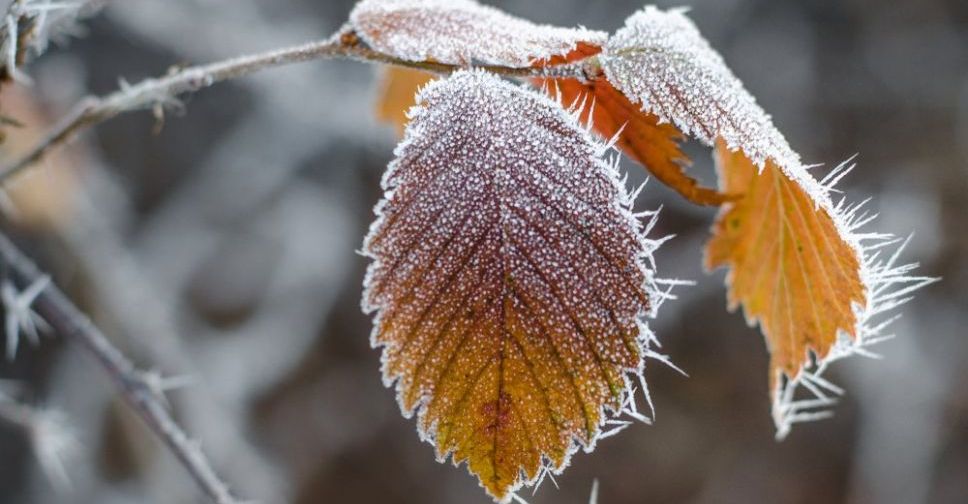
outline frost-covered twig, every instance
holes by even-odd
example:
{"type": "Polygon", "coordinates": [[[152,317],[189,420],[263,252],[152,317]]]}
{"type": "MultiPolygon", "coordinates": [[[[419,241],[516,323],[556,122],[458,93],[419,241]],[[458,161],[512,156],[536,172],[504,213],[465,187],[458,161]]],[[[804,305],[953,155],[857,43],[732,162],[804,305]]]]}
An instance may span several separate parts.
{"type": "MultiPolygon", "coordinates": [[[[197,442],[190,439],[174,420],[165,406],[163,396],[164,390],[159,390],[160,380],[152,379],[153,375],[141,371],[93,325],[91,321],[54,285],[50,284],[38,293],[32,307],[52,328],[57,334],[75,341],[94,355],[116,384],[125,400],[169,448],[212,501],[221,504],[231,504],[239,502],[230,492],[227,486],[216,473],[197,442]]],[[[29,259],[23,254],[4,236],[0,235],[0,258],[5,266],[7,274],[20,285],[33,285],[44,276],[29,259]]]]}
{"type": "Polygon", "coordinates": [[[13,360],[16,354],[22,332],[34,345],[39,344],[38,327],[47,330],[47,323],[35,313],[31,306],[38,295],[46,288],[51,280],[44,274],[31,285],[21,291],[7,278],[0,279],[0,301],[4,307],[5,315],[4,328],[7,340],[7,360],[13,360]]]}
{"type": "MultiPolygon", "coordinates": [[[[0,182],[40,160],[52,150],[65,143],[77,132],[126,112],[153,108],[160,115],[165,106],[176,104],[179,95],[195,92],[219,82],[247,76],[262,70],[289,64],[313,60],[338,58],[414,68],[437,73],[452,73],[462,66],[427,61],[419,62],[409,61],[376,51],[363,44],[351,29],[344,29],[329,39],[252,55],[243,56],[219,62],[177,70],[165,77],[147,79],[133,86],[122,82],[121,89],[104,97],[88,97],[82,100],[34,147],[22,158],[0,168],[0,182]]],[[[587,73],[586,63],[578,63],[546,67],[525,67],[481,66],[477,67],[493,73],[513,77],[551,76],[556,77],[584,77],[587,73]]]]}
{"type": "Polygon", "coordinates": [[[21,74],[19,68],[24,62],[30,51],[36,54],[44,52],[52,39],[57,40],[74,31],[78,19],[95,13],[105,5],[108,0],[12,0],[6,9],[0,31],[0,80],[14,79],[27,80],[21,74]]]}

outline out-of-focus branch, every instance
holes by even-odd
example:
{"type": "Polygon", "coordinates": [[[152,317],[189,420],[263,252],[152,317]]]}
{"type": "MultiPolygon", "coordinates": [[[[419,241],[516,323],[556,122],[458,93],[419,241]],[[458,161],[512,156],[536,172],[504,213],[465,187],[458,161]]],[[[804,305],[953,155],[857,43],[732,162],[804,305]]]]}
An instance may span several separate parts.
{"type": "Polygon", "coordinates": [[[80,446],[74,431],[67,419],[60,411],[40,408],[23,404],[6,395],[0,390],[0,419],[20,429],[24,432],[42,470],[57,490],[65,490],[70,488],[71,481],[66,467],[72,460],[80,446]]]}
{"type": "Polygon", "coordinates": [[[5,12],[0,30],[0,53],[3,57],[0,61],[0,82],[20,76],[19,67],[25,63],[29,50],[39,54],[45,50],[51,38],[56,39],[70,32],[71,28],[78,19],[91,15],[101,9],[109,0],[11,0],[5,12]]]}
{"type": "MultiPolygon", "coordinates": [[[[164,77],[147,79],[135,85],[122,85],[122,89],[103,97],[86,97],[22,158],[0,168],[0,182],[40,160],[51,151],[70,140],[73,135],[86,128],[101,123],[125,112],[153,108],[159,112],[161,107],[173,103],[179,95],[195,92],[219,82],[246,76],[262,70],[309,60],[339,58],[408,67],[444,74],[460,70],[463,66],[433,62],[413,62],[375,51],[364,44],[351,29],[344,29],[329,39],[258,54],[238,57],[220,62],[178,70],[164,77]]],[[[475,67],[510,77],[585,77],[587,62],[578,63],[545,67],[529,67],[479,66],[475,67]]]]}
{"type": "MultiPolygon", "coordinates": [[[[73,340],[92,353],[116,384],[125,400],[168,447],[189,472],[192,477],[212,501],[218,504],[234,504],[238,502],[215,471],[198,444],[189,438],[174,420],[164,405],[163,394],[152,375],[141,371],[107,339],[79,309],[58,288],[51,284],[36,297],[32,307],[61,336],[73,340]]],[[[31,261],[4,236],[0,234],[0,254],[8,276],[21,285],[31,285],[44,276],[31,261]]]]}

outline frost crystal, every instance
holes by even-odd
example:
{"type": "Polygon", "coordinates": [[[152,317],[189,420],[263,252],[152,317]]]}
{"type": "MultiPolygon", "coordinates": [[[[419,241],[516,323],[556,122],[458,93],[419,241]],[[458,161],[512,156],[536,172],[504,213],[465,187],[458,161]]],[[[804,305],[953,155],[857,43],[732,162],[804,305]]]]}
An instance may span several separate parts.
{"type": "Polygon", "coordinates": [[[779,383],[773,394],[772,414],[777,431],[776,438],[781,439],[788,435],[794,424],[828,417],[832,414],[828,410],[845,391],[823,377],[832,363],[851,356],[878,357],[870,348],[894,337],[884,333],[901,315],[891,313],[913,299],[914,292],[937,281],[937,278],[913,275],[918,263],[901,263],[900,257],[910,238],[902,241],[889,234],[861,231],[877,217],[862,210],[869,199],[856,204],[849,204],[844,196],[835,204],[831,203],[829,194],[835,192],[834,186],[840,179],[853,169],[854,165],[845,163],[832,170],[819,184],[824,190],[820,205],[832,218],[842,237],[854,250],[860,261],[860,276],[866,293],[866,303],[852,306],[856,319],[853,337],[840,330],[835,344],[825,356],[817,356],[805,365],[798,375],[779,383]],[[889,256],[881,255],[891,248],[895,248],[889,256]]]}
{"type": "Polygon", "coordinates": [[[627,19],[625,26],[612,37],[600,58],[606,75],[610,81],[632,100],[640,103],[645,111],[655,114],[665,121],[674,123],[679,129],[711,146],[721,137],[731,150],[741,149],[756,164],[762,167],[768,158],[785,168],[799,166],[800,159],[763,110],[726,65],[722,58],[709,44],[681,9],[664,12],[651,5],[627,19]]]}
{"type": "MultiPolygon", "coordinates": [[[[851,355],[871,355],[867,347],[886,338],[880,334],[893,319],[879,320],[888,311],[910,299],[910,293],[935,279],[909,275],[916,265],[898,265],[899,250],[886,260],[879,255],[879,250],[896,242],[891,236],[877,233],[863,233],[858,230],[874,218],[860,211],[863,204],[852,206],[842,200],[835,205],[831,197],[835,185],[852,167],[843,165],[819,182],[809,174],[799,157],[763,110],[681,10],[662,11],[650,6],[628,18],[625,26],[611,38],[600,57],[606,75],[611,82],[646,111],[674,124],[685,133],[711,145],[721,138],[731,151],[741,150],[747,158],[762,169],[767,162],[774,162],[787,177],[799,184],[813,201],[817,210],[827,213],[834,223],[840,236],[853,250],[860,264],[860,278],[864,287],[866,303],[852,306],[856,319],[853,338],[841,330],[837,342],[827,355],[814,356],[795,377],[780,382],[774,393],[773,415],[779,438],[785,437],[794,423],[822,417],[827,413],[815,411],[830,405],[842,391],[821,376],[832,362],[851,355]],[[811,399],[797,399],[797,391],[803,388],[811,395],[811,399]]],[[[726,204],[724,214],[731,208],[726,204]]]]}
{"type": "Polygon", "coordinates": [[[526,67],[555,56],[565,56],[581,43],[602,46],[607,39],[607,34],[582,28],[574,29],[540,25],[507,14],[497,9],[479,4],[471,0],[364,0],[355,7],[350,16],[351,23],[366,42],[374,49],[409,61],[432,61],[457,65],[485,64],[512,67],[526,67]]]}
{"type": "Polygon", "coordinates": [[[466,461],[490,494],[506,502],[517,487],[564,469],[572,453],[582,447],[590,451],[597,440],[628,425],[616,415],[645,420],[635,406],[633,383],[648,397],[642,377],[646,357],[663,358],[650,349],[656,342],[644,319],[670,294],[653,277],[651,254],[660,242],[644,238],[648,229],[632,213],[632,199],[619,177],[615,163],[600,159],[607,148],[595,142],[572,114],[547,97],[480,71],[462,71],[422,89],[410,125],[382,182],[388,198],[377,206],[378,218],[365,242],[364,252],[374,259],[367,274],[363,308],[377,314],[372,343],[382,347],[385,384],[396,386],[403,414],[419,413],[418,430],[423,438],[435,444],[441,460],[452,454],[455,463],[466,461]]]}
{"type": "Polygon", "coordinates": [[[0,389],[0,417],[14,425],[23,429],[42,470],[58,490],[68,490],[71,484],[67,468],[69,464],[78,453],[81,447],[74,430],[63,413],[57,410],[39,408],[25,405],[16,401],[0,389]]]}
{"type": "Polygon", "coordinates": [[[93,14],[106,4],[108,0],[86,0],[64,1],[40,0],[10,0],[0,33],[0,54],[3,55],[5,70],[18,80],[29,82],[29,78],[22,74],[17,66],[18,53],[23,49],[30,49],[36,54],[43,53],[51,41],[60,42],[71,36],[78,35],[81,31],[78,20],[93,14]],[[18,26],[26,19],[30,20],[30,30],[27,34],[19,33],[18,26]],[[23,42],[27,47],[18,47],[23,42]]]}
{"type": "Polygon", "coordinates": [[[4,326],[7,339],[7,360],[14,360],[19,344],[21,332],[27,337],[32,344],[39,345],[39,335],[38,328],[42,330],[49,330],[48,324],[33,310],[32,306],[37,297],[50,285],[50,278],[44,275],[23,291],[18,291],[15,285],[8,279],[0,280],[0,300],[6,313],[4,326]]]}

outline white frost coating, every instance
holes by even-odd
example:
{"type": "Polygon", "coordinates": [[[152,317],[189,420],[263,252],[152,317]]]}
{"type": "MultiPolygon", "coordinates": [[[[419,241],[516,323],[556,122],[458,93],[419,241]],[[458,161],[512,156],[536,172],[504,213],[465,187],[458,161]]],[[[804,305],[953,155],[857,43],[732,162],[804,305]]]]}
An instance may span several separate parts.
{"type": "Polygon", "coordinates": [[[61,42],[69,36],[79,34],[78,20],[93,14],[104,6],[108,0],[76,0],[72,1],[28,0],[19,3],[12,0],[7,3],[7,14],[3,21],[3,26],[0,30],[0,52],[3,56],[6,69],[15,80],[30,83],[30,79],[17,67],[18,55],[23,48],[18,46],[22,34],[18,34],[18,26],[24,20],[31,19],[31,32],[27,38],[27,48],[38,54],[45,52],[50,41],[61,42]]]}
{"type": "Polygon", "coordinates": [[[740,150],[762,170],[767,161],[773,161],[791,179],[800,184],[815,201],[828,200],[827,192],[807,171],[798,155],[762,108],[728,67],[719,53],[714,50],[681,8],[663,12],[651,5],[626,19],[626,25],[612,37],[599,57],[607,78],[632,101],[639,103],[644,111],[654,114],[663,122],[671,122],[685,134],[712,146],[720,137],[732,151],[740,150]]]}
{"type": "MultiPolygon", "coordinates": [[[[854,339],[845,333],[838,334],[837,342],[826,356],[814,356],[794,379],[778,379],[772,410],[778,438],[786,437],[794,423],[826,417],[829,412],[817,410],[831,405],[842,390],[820,377],[830,363],[850,355],[871,355],[866,348],[885,339],[881,334],[892,319],[880,321],[884,313],[909,300],[908,294],[935,280],[909,275],[916,265],[897,265],[902,246],[888,259],[882,259],[876,251],[897,242],[888,235],[858,232],[873,219],[859,211],[863,204],[850,206],[843,200],[836,204],[832,200],[833,187],[853,166],[841,165],[820,182],[812,176],[772,121],[681,9],[664,12],[651,5],[627,19],[625,26],[612,37],[600,57],[606,76],[614,85],[645,110],[676,126],[685,133],[711,146],[721,137],[732,151],[740,150],[762,170],[767,161],[775,163],[787,177],[799,184],[814,201],[817,208],[831,216],[840,236],[854,251],[861,265],[860,276],[865,292],[866,305],[852,307],[857,320],[854,339]],[[813,397],[803,400],[795,398],[801,386],[813,397]]],[[[731,205],[726,204],[720,212],[728,212],[731,205]]]]}
{"type": "Polygon", "coordinates": [[[852,205],[846,204],[846,197],[831,207],[829,194],[835,191],[834,185],[855,166],[845,163],[832,170],[819,184],[825,189],[821,206],[832,218],[842,237],[855,251],[861,263],[860,277],[864,286],[866,304],[852,306],[856,318],[855,335],[852,339],[846,332],[840,330],[835,343],[826,356],[814,356],[793,379],[778,379],[773,396],[772,414],[777,431],[777,439],[785,438],[795,423],[827,418],[832,414],[828,410],[845,391],[822,377],[831,363],[850,356],[877,357],[869,348],[894,336],[884,332],[900,315],[890,313],[912,299],[913,292],[936,281],[936,278],[917,276],[910,274],[919,266],[915,263],[899,264],[899,258],[910,238],[902,240],[887,234],[861,232],[861,228],[873,221],[875,217],[861,210],[867,201],[852,205]],[[881,255],[890,247],[896,247],[887,258],[881,255]]]}
{"type": "Polygon", "coordinates": [[[482,5],[472,0],[362,0],[351,13],[350,21],[364,41],[376,50],[410,61],[435,61],[448,64],[461,65],[485,64],[512,67],[527,67],[538,61],[555,56],[563,56],[575,49],[580,42],[601,46],[607,41],[607,33],[579,28],[565,28],[537,24],[512,16],[492,7],[482,5]]]}
{"type": "MultiPolygon", "coordinates": [[[[487,290],[488,274],[481,265],[489,255],[501,258],[516,283],[532,291],[547,289],[530,285],[534,280],[510,243],[524,239],[523,248],[535,253],[535,268],[555,284],[570,286],[563,301],[591,326],[606,323],[601,312],[593,312],[586,302],[590,292],[581,283],[608,285],[614,272],[593,268],[587,253],[566,249],[573,257],[556,256],[548,246],[587,247],[565,224],[551,221],[556,206],[577,218],[588,233],[605,243],[625,243],[626,250],[634,250],[634,267],[624,273],[629,277],[640,279],[651,303],[648,310],[633,310],[629,315],[641,359],[636,366],[626,369],[616,411],[608,405],[600,409],[600,420],[588,442],[569,436],[565,459],[557,466],[543,456],[538,474],[528,481],[519,475],[505,502],[523,485],[532,485],[544,477],[561,473],[579,447],[590,452],[598,439],[612,435],[629,424],[618,416],[650,423],[654,414],[643,376],[646,358],[669,361],[655,350],[659,343],[646,322],[665,300],[675,299],[670,290],[682,282],[656,280],[652,255],[664,240],[645,237],[655,223],[657,212],[645,212],[646,223],[633,213],[633,200],[617,169],[617,156],[607,161],[600,157],[605,150],[578,121],[576,110],[568,110],[543,94],[503,81],[494,75],[479,71],[463,71],[424,87],[418,95],[404,141],[399,146],[381,184],[387,197],[376,206],[377,217],[364,243],[363,252],[374,260],[367,272],[362,308],[368,313],[377,313],[371,343],[376,347],[384,346],[384,384],[395,386],[404,416],[419,415],[418,428],[422,439],[435,444],[435,425],[426,431],[420,429],[432,388],[412,407],[403,402],[408,377],[387,372],[389,344],[380,340],[381,323],[393,301],[381,287],[395,280],[406,284],[429,259],[435,266],[419,277],[411,306],[401,307],[402,320],[429,297],[433,305],[442,303],[430,288],[446,276],[457,293],[446,298],[465,298],[464,306],[471,305],[479,289],[487,290]],[[639,390],[653,413],[651,417],[640,413],[634,397],[639,390]],[[535,194],[544,196],[555,205],[542,204],[535,194]],[[564,264],[561,259],[576,259],[585,264],[564,264]],[[545,240],[543,232],[559,240],[545,240]]],[[[569,322],[547,313],[546,318],[567,327],[569,322]]],[[[599,295],[629,296],[628,292],[603,292],[599,295]]],[[[506,286],[501,296],[511,296],[506,286]]]]}
{"type": "Polygon", "coordinates": [[[713,146],[717,138],[724,139],[731,150],[741,149],[760,168],[770,158],[783,167],[799,167],[801,161],[768,116],[725,64],[724,60],[708,43],[682,9],[664,12],[651,5],[627,19],[625,26],[610,39],[600,58],[606,77],[633,102],[638,102],[644,110],[656,115],[664,122],[672,122],[684,133],[713,146]]]}

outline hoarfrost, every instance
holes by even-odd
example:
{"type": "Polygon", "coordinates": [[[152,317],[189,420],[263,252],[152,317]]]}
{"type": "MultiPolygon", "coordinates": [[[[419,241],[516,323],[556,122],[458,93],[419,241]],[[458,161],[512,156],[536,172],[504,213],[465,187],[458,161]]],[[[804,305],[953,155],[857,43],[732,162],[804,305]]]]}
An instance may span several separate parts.
{"type": "Polygon", "coordinates": [[[643,375],[646,358],[662,357],[652,349],[658,343],[645,321],[664,300],[674,297],[654,279],[652,254],[662,241],[644,237],[650,225],[633,216],[631,197],[618,174],[617,159],[601,160],[603,149],[577,121],[575,114],[544,95],[480,71],[462,71],[422,89],[406,135],[382,182],[387,198],[377,206],[377,217],[363,248],[372,259],[365,283],[363,310],[376,313],[372,344],[383,348],[384,382],[396,387],[403,414],[417,414],[420,437],[436,445],[441,461],[452,454],[455,464],[465,460],[479,476],[482,458],[492,457],[486,489],[506,501],[518,487],[561,472],[576,449],[592,450],[597,440],[627,425],[619,416],[650,421],[638,411],[634,395],[637,386],[651,408],[643,375]],[[476,435],[491,431],[487,449],[466,451],[468,445],[452,441],[457,434],[476,435]],[[490,413],[497,415],[489,431],[480,425],[490,413]]]}
{"type": "MultiPolygon", "coordinates": [[[[851,355],[872,356],[867,347],[885,339],[882,333],[894,318],[884,319],[884,313],[909,300],[912,292],[932,282],[933,278],[911,275],[916,264],[900,264],[899,257],[903,245],[885,260],[879,250],[898,243],[889,235],[859,231],[874,218],[861,211],[863,204],[849,205],[844,198],[835,204],[831,197],[836,191],[833,186],[854,167],[846,162],[821,181],[816,180],[765,112],[686,16],[683,8],[665,11],[649,6],[630,17],[624,26],[609,41],[600,57],[605,74],[613,84],[646,111],[674,124],[685,133],[711,146],[721,137],[731,151],[739,150],[762,169],[768,161],[775,163],[787,177],[799,184],[813,200],[817,209],[830,215],[841,237],[854,251],[860,263],[860,276],[865,292],[866,304],[851,306],[856,318],[853,338],[843,332],[837,335],[837,343],[826,356],[814,356],[795,377],[778,381],[772,411],[778,438],[786,436],[794,423],[827,417],[828,412],[821,410],[833,404],[842,391],[821,377],[831,363],[851,355]],[[796,399],[801,387],[809,395],[809,399],[796,399]]],[[[729,203],[722,211],[729,212],[729,203]]]]}
{"type": "Polygon", "coordinates": [[[5,279],[0,282],[0,301],[5,311],[4,327],[7,340],[7,359],[12,361],[15,357],[18,349],[21,333],[26,336],[31,343],[35,345],[39,344],[39,329],[43,331],[49,331],[49,325],[31,307],[37,298],[50,284],[50,277],[43,276],[22,291],[18,290],[11,280],[5,279]]]}
{"type": "Polygon", "coordinates": [[[25,82],[29,82],[29,78],[21,72],[17,65],[18,54],[24,49],[28,49],[37,55],[45,52],[50,42],[64,42],[68,37],[77,35],[83,32],[78,21],[97,12],[106,4],[108,0],[77,0],[73,1],[26,0],[10,2],[0,32],[0,52],[3,56],[3,65],[8,73],[16,79],[25,82]],[[26,47],[19,47],[23,34],[19,33],[18,25],[28,17],[31,21],[30,33],[25,37],[26,47]]]}
{"type": "Polygon", "coordinates": [[[432,61],[463,66],[482,64],[512,67],[527,67],[536,62],[556,56],[565,56],[581,43],[600,46],[607,40],[607,34],[582,28],[566,28],[535,24],[470,0],[364,0],[357,5],[350,15],[350,21],[364,40],[374,49],[409,61],[432,61]]]}
{"type": "MultiPolygon", "coordinates": [[[[860,260],[860,276],[865,289],[866,304],[852,306],[856,321],[853,337],[840,330],[835,344],[825,356],[817,356],[805,365],[798,375],[786,380],[779,380],[777,390],[773,391],[772,415],[777,430],[776,437],[781,440],[788,435],[794,424],[830,417],[829,408],[836,404],[838,397],[844,395],[844,390],[822,377],[833,363],[850,356],[877,357],[871,350],[872,346],[894,338],[893,334],[884,333],[901,316],[894,313],[899,307],[913,299],[914,292],[937,281],[939,279],[912,274],[919,264],[901,262],[900,257],[910,239],[900,240],[889,234],[864,232],[860,231],[876,217],[862,210],[866,201],[850,205],[843,197],[829,211],[844,240],[853,247],[860,260]],[[881,255],[885,249],[895,248],[888,256],[881,255]]],[[[833,184],[853,167],[845,163],[833,170],[821,183],[830,192],[834,191],[833,184]]]]}
{"type": "Polygon", "coordinates": [[[639,103],[645,111],[655,114],[664,122],[672,122],[686,134],[694,137],[712,147],[718,137],[724,139],[731,150],[741,149],[753,162],[761,167],[769,158],[784,168],[800,166],[799,158],[765,112],[726,65],[723,59],[708,43],[682,9],[662,11],[653,6],[649,6],[627,18],[626,25],[610,39],[600,59],[607,78],[631,100],[639,103]]]}

